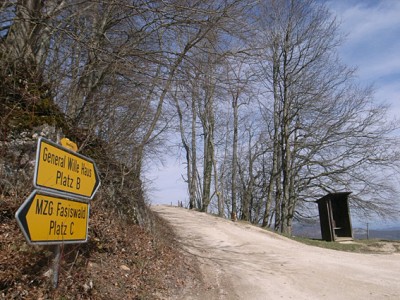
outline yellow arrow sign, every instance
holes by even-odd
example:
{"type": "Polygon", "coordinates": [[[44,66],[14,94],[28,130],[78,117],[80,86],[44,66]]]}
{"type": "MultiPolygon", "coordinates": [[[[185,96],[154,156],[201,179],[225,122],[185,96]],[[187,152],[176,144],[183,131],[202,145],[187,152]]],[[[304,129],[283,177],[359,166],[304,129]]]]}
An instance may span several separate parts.
{"type": "Polygon", "coordinates": [[[78,151],[78,147],[77,147],[76,143],[75,143],[71,141],[67,138],[62,138],[60,142],[62,146],[71,150],[75,152],[77,152],[78,151]]]}
{"type": "Polygon", "coordinates": [[[89,205],[88,203],[71,200],[50,195],[42,192],[34,191],[21,206],[16,213],[16,219],[24,234],[28,242],[32,244],[49,244],[72,243],[82,243],[87,241],[87,236],[89,213],[89,205]]]}
{"type": "Polygon", "coordinates": [[[66,193],[75,196],[83,197],[87,199],[92,199],[100,185],[100,179],[94,161],[48,140],[40,138],[38,142],[34,182],[34,186],[37,188],[66,193]]]}

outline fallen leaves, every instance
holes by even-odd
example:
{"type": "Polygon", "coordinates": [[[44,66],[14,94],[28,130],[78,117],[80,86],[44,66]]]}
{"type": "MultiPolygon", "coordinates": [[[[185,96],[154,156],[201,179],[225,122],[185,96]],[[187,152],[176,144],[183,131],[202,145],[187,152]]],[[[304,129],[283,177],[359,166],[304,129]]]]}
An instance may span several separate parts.
{"type": "Polygon", "coordinates": [[[87,244],[67,245],[63,247],[59,273],[59,281],[58,288],[53,290],[51,281],[53,277],[52,263],[54,255],[52,246],[32,246],[27,244],[13,216],[18,207],[8,205],[3,199],[7,205],[7,211],[0,207],[3,216],[8,216],[0,219],[0,299],[143,299],[164,299],[183,287],[194,274],[193,269],[188,268],[187,262],[179,250],[172,242],[174,238],[165,224],[160,223],[152,235],[137,225],[126,223],[102,208],[92,204],[92,212],[89,224],[89,239],[87,244]]]}
{"type": "Polygon", "coordinates": [[[120,268],[122,270],[126,271],[130,271],[130,268],[125,265],[121,265],[120,268]]]}

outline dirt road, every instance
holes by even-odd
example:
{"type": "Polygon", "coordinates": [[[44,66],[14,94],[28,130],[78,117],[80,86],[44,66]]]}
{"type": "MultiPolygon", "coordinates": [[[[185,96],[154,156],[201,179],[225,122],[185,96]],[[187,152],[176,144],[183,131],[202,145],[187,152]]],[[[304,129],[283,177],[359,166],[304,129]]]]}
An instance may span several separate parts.
{"type": "Polygon", "coordinates": [[[194,293],[187,291],[180,299],[307,299],[400,299],[400,255],[366,254],[348,253],[308,246],[243,223],[236,223],[199,212],[191,211],[182,208],[162,206],[153,206],[152,209],[165,219],[173,226],[185,251],[197,258],[200,264],[201,272],[206,285],[206,290],[194,293]]]}

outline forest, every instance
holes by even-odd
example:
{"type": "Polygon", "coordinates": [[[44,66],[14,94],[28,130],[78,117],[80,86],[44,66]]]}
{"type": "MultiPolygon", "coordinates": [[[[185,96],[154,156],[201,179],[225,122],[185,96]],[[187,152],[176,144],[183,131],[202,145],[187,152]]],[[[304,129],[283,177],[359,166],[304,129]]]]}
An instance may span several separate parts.
{"type": "Polygon", "coordinates": [[[355,67],[343,64],[337,50],[345,38],[340,30],[340,22],[321,0],[268,0],[260,1],[238,0],[47,0],[7,0],[0,3],[0,55],[1,139],[6,140],[7,128],[19,126],[13,118],[23,105],[32,114],[38,114],[37,107],[56,107],[57,113],[34,120],[59,126],[61,119],[84,137],[79,145],[81,150],[99,140],[109,145],[107,151],[118,164],[120,189],[130,180],[141,180],[148,165],[161,161],[172,142],[183,156],[189,208],[214,213],[227,218],[249,221],[285,234],[291,234],[293,221],[315,217],[315,201],[328,193],[351,191],[350,206],[359,215],[389,217],[399,213],[398,186],[400,160],[398,128],[400,122],[390,119],[387,112],[390,108],[375,97],[373,87],[357,84],[355,67]]]}

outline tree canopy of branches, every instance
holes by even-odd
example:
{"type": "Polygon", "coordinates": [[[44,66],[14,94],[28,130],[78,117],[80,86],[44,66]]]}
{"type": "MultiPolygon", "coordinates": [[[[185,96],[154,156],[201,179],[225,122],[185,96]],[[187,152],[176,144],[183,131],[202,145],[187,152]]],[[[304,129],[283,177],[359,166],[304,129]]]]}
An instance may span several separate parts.
{"type": "Polygon", "coordinates": [[[228,0],[218,1],[158,1],[101,0],[97,1],[55,0],[44,1],[26,0],[10,1],[0,3],[0,69],[3,89],[1,114],[2,124],[8,122],[16,104],[9,101],[17,91],[24,103],[50,101],[69,122],[85,133],[86,138],[81,148],[96,138],[107,142],[113,155],[120,163],[122,177],[130,174],[141,179],[144,165],[164,151],[166,134],[183,147],[187,172],[183,175],[187,183],[190,208],[218,211],[219,215],[246,220],[290,234],[293,220],[311,215],[315,205],[313,201],[328,192],[352,191],[351,204],[359,213],[389,215],[397,209],[395,198],[399,161],[397,127],[386,116],[387,107],[377,102],[371,88],[355,84],[355,71],[341,63],[337,50],[342,41],[337,20],[320,1],[269,0],[261,1],[228,0]]]}

